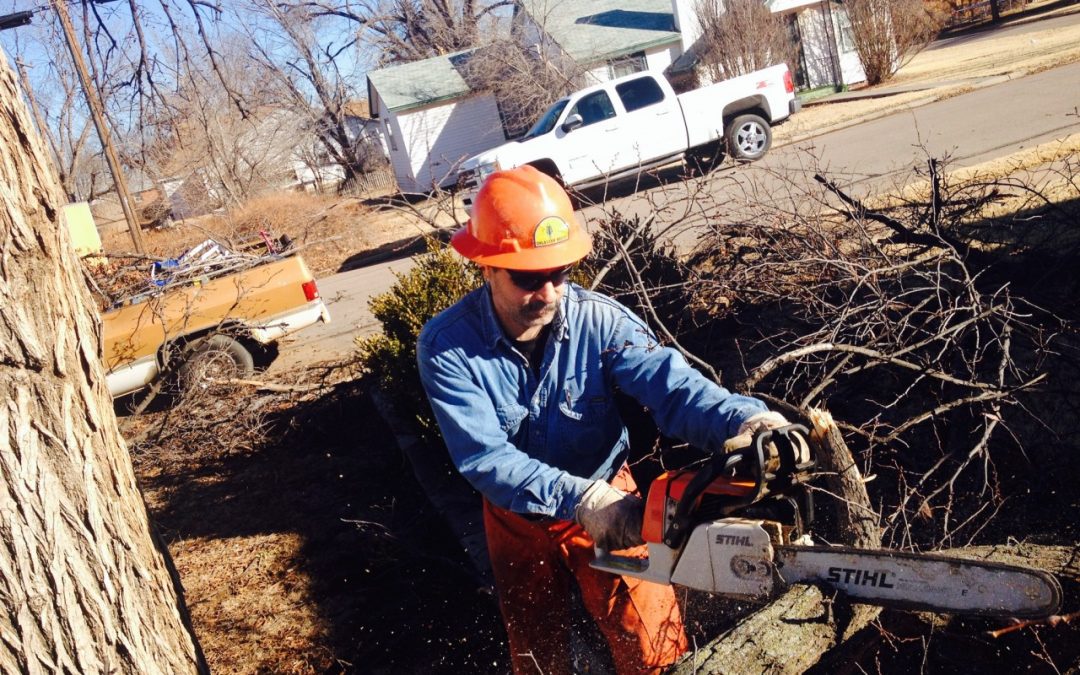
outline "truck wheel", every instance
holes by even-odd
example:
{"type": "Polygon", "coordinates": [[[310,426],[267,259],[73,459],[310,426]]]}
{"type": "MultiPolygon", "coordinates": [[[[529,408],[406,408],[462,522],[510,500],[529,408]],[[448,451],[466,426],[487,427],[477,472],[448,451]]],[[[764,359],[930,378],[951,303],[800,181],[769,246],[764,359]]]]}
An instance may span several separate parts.
{"type": "Polygon", "coordinates": [[[224,335],[212,335],[190,343],[184,350],[182,362],[178,370],[178,382],[181,395],[187,395],[205,389],[211,380],[222,380],[249,377],[254,371],[254,361],[252,353],[236,340],[224,335]]]}
{"type": "Polygon", "coordinates": [[[729,154],[738,162],[749,162],[758,160],[766,153],[771,144],[771,129],[769,123],[759,115],[753,114],[744,114],[736,117],[729,123],[725,132],[726,141],[729,154]]]}

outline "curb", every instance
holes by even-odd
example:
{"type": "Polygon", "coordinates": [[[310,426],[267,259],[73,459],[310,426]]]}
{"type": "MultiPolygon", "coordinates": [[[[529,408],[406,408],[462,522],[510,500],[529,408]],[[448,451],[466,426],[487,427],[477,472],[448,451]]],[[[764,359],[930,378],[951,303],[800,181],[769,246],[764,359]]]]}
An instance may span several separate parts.
{"type": "MultiPolygon", "coordinates": [[[[858,116],[826,126],[813,129],[779,140],[776,147],[800,142],[866,122],[905,112],[910,109],[924,106],[941,100],[949,96],[989,87],[1032,74],[1029,70],[1024,70],[1002,75],[993,75],[977,79],[969,84],[961,84],[934,86],[927,87],[928,95],[908,102],[899,108],[888,108],[858,116]]],[[[910,91],[898,91],[834,101],[832,103],[842,103],[875,98],[881,98],[920,91],[918,88],[910,91]]],[[[821,104],[830,103],[822,100],[821,104]]]]}

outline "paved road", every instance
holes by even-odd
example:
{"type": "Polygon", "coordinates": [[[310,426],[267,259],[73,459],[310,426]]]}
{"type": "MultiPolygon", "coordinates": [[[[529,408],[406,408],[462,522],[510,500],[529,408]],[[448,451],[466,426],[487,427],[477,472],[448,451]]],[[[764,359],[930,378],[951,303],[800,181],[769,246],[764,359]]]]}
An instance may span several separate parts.
{"type": "MultiPolygon", "coordinates": [[[[902,109],[895,114],[775,149],[759,162],[748,166],[725,165],[705,179],[686,181],[676,180],[608,202],[604,210],[618,209],[625,214],[657,214],[662,221],[682,220],[680,231],[671,237],[683,249],[696,243],[702,216],[683,217],[693,201],[721,209],[729,214],[738,213],[740,204],[787,200],[788,208],[798,208],[791,200],[792,189],[819,192],[812,184],[812,175],[820,170],[854,196],[875,194],[912,180],[912,168],[925,168],[927,157],[948,158],[952,167],[974,165],[1080,131],[1080,62],[918,107],[902,109]]],[[[603,216],[599,207],[585,210],[589,219],[603,216]]]]}
{"type": "Polygon", "coordinates": [[[811,150],[827,168],[850,175],[849,185],[865,183],[906,171],[915,164],[924,164],[927,153],[935,157],[950,156],[954,166],[967,166],[1005,155],[1080,131],[1080,63],[1075,63],[920,107],[907,109],[890,116],[781,148],[775,155],[778,161],[788,161],[793,154],[811,150]]]}
{"type": "MultiPolygon", "coordinates": [[[[801,174],[805,179],[822,168],[835,180],[858,196],[877,192],[906,177],[912,166],[924,166],[928,154],[937,157],[950,156],[953,166],[971,165],[1080,131],[1080,62],[989,87],[811,139],[775,149],[762,161],[750,166],[720,168],[704,180],[674,181],[610,201],[605,208],[617,208],[625,213],[656,214],[661,222],[680,219],[690,202],[686,196],[695,190],[706,190],[715,202],[733,205],[778,193],[769,187],[779,173],[801,174]]],[[[273,371],[350,353],[354,337],[379,331],[379,327],[367,311],[367,298],[388,289],[394,281],[393,273],[407,270],[412,263],[406,259],[343,273],[320,280],[320,289],[335,319],[330,325],[308,329],[296,343],[285,345],[273,371]]],[[[675,239],[681,245],[691,244],[698,236],[691,229],[675,239]]],[[[587,217],[597,218],[597,209],[586,209],[587,217]]]]}
{"type": "Polygon", "coordinates": [[[407,272],[413,265],[412,258],[402,258],[318,279],[319,290],[331,313],[332,321],[328,324],[317,324],[281,342],[279,355],[268,372],[272,376],[290,369],[345,357],[355,350],[355,337],[369,335],[381,331],[381,326],[367,308],[369,299],[390,289],[397,278],[393,275],[407,272]]]}

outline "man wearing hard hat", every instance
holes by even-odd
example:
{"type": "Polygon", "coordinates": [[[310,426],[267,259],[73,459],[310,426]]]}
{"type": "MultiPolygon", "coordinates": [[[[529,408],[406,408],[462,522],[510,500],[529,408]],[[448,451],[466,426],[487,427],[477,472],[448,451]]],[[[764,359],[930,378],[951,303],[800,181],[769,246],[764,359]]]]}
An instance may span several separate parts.
{"type": "Polygon", "coordinates": [[[422,382],[457,470],[484,496],[485,530],[515,673],[571,673],[572,583],[607,641],[614,667],[621,673],[653,673],[674,662],[688,646],[672,588],[590,569],[595,547],[646,555],[640,532],[644,507],[626,464],[629,435],[615,407],[616,387],[649,409],[663,433],[718,452],[730,437],[786,424],[784,418],[755,399],[730,393],[695,371],[677,351],[661,346],[643,321],[616,301],[567,282],[572,266],[591,251],[591,238],[578,221],[568,196],[554,179],[529,166],[493,173],[477,193],[470,222],[450,241],[458,253],[480,265],[487,283],[430,321],[419,336],[418,358],[422,382]]]}

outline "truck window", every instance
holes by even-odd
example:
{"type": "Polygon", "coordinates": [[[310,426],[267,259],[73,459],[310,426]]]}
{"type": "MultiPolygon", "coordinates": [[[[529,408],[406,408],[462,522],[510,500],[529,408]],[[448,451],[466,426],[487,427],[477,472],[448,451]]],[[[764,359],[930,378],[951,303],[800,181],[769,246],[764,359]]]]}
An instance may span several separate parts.
{"type": "Polygon", "coordinates": [[[562,111],[569,102],[565,99],[555,102],[521,140],[525,140],[543,135],[547,133],[553,129],[562,111]]]}
{"type": "Polygon", "coordinates": [[[625,108],[628,113],[660,102],[664,99],[664,93],[653,77],[642,77],[616,85],[616,91],[625,108]]]}
{"type": "Polygon", "coordinates": [[[583,120],[583,127],[615,116],[615,111],[610,99],[605,91],[601,90],[587,95],[580,99],[569,114],[580,114],[583,120]]]}

